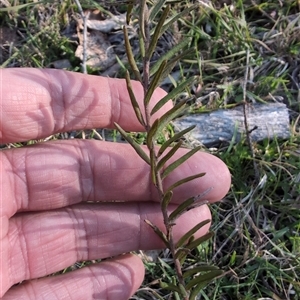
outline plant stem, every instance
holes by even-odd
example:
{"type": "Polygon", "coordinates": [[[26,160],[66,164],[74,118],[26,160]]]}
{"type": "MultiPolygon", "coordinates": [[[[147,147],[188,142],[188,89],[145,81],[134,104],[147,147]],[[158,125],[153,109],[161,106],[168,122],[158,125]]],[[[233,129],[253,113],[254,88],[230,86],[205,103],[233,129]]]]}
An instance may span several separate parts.
{"type": "MultiPolygon", "coordinates": [[[[144,28],[145,34],[144,39],[145,53],[145,57],[143,57],[143,71],[142,82],[144,93],[145,98],[147,93],[150,85],[150,58],[149,54],[150,36],[150,25],[147,14],[148,14],[147,4],[144,5],[145,12],[143,12],[144,16],[144,28]]],[[[166,229],[166,233],[169,243],[169,249],[172,255],[174,263],[178,281],[181,286],[185,288],[185,283],[183,278],[181,265],[179,259],[175,259],[176,250],[176,246],[174,241],[173,232],[173,228],[174,224],[170,224],[169,219],[168,212],[167,208],[163,208],[162,211],[164,223],[166,229]]],[[[159,194],[160,204],[162,204],[165,195],[163,186],[163,182],[160,171],[157,171],[158,157],[155,147],[154,142],[151,142],[150,147],[148,147],[150,154],[150,159],[154,160],[150,167],[155,169],[151,171],[151,175],[153,171],[155,175],[155,185],[159,194]]],[[[150,102],[144,104],[146,125],[145,123],[145,129],[148,135],[151,128],[151,117],[149,104],[150,102]]],[[[185,291],[185,295],[180,295],[183,296],[183,300],[188,300],[188,293],[189,292],[185,291]]]]}

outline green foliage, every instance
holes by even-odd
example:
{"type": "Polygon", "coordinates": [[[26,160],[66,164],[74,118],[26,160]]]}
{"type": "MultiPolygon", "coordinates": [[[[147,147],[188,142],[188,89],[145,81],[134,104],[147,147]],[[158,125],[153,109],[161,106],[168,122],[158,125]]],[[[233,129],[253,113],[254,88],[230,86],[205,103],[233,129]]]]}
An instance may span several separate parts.
{"type": "MultiPolygon", "coordinates": [[[[175,244],[172,228],[179,217],[191,209],[207,203],[203,200],[201,195],[184,200],[173,212],[169,213],[168,209],[174,193],[173,189],[187,182],[206,175],[201,173],[180,180],[167,189],[163,187],[163,180],[172,172],[198,151],[200,147],[195,148],[170,163],[169,162],[182,145],[182,141],[176,141],[193,128],[191,127],[178,133],[163,143],[160,148],[155,146],[158,136],[169,124],[175,118],[186,110],[188,100],[180,101],[160,117],[150,122],[151,116],[158,111],[171,99],[176,96],[195,81],[194,77],[189,78],[177,86],[173,91],[158,102],[150,112],[149,106],[153,93],[165,77],[169,75],[174,66],[186,55],[183,50],[190,41],[180,43],[170,51],[157,63],[151,68],[150,63],[160,37],[174,22],[194,9],[198,5],[192,5],[169,17],[170,11],[170,5],[165,5],[167,1],[159,1],[157,5],[162,10],[161,14],[155,5],[148,7],[147,1],[140,1],[138,14],[139,22],[139,30],[140,52],[142,56],[143,73],[140,74],[131,47],[126,27],[123,28],[126,51],[130,67],[136,79],[140,81],[143,86],[144,94],[144,117],[134,95],[128,72],[126,78],[128,92],[137,118],[144,127],[146,132],[146,143],[149,153],[149,157],[144,151],[141,146],[132,139],[119,125],[115,124],[121,134],[132,146],[141,158],[149,164],[152,181],[157,190],[160,200],[165,229],[162,230],[148,220],[144,220],[154,231],[171,251],[177,275],[168,282],[161,281],[161,287],[174,293],[174,298],[185,299],[195,299],[197,293],[211,280],[223,272],[214,269],[200,275],[194,276],[194,273],[186,273],[184,278],[182,274],[182,267],[187,254],[211,237],[211,233],[207,234],[200,238],[194,239],[193,234],[210,221],[201,222],[180,239],[179,245],[185,244],[183,248],[175,244]],[[151,22],[155,22],[156,15],[158,19],[154,30],[151,30],[151,22]]],[[[133,10],[131,6],[127,14],[127,24],[133,10]]]]}

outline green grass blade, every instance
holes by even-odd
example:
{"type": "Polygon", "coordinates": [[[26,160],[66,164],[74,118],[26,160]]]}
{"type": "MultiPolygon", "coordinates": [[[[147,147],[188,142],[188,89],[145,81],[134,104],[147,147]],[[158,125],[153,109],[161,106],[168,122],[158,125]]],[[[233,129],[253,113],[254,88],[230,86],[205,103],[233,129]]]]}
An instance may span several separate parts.
{"type": "Polygon", "coordinates": [[[185,9],[179,13],[178,12],[173,16],[169,19],[167,21],[164,25],[162,29],[162,32],[166,31],[173,23],[177,21],[181,18],[188,14],[190,12],[198,7],[198,4],[194,4],[196,5],[192,5],[192,6],[185,9]]]}
{"type": "Polygon", "coordinates": [[[201,222],[196,225],[180,238],[176,245],[176,248],[179,248],[183,246],[185,242],[189,240],[193,235],[195,233],[200,229],[211,221],[211,220],[208,219],[201,222]]]}
{"type": "Polygon", "coordinates": [[[152,22],[153,22],[158,13],[161,11],[166,2],[166,0],[161,0],[159,1],[153,5],[150,11],[149,19],[151,23],[152,22]]]}
{"type": "Polygon", "coordinates": [[[183,41],[176,45],[159,59],[151,68],[150,72],[150,76],[152,76],[156,73],[160,66],[163,61],[167,60],[167,61],[171,59],[172,57],[174,60],[174,55],[180,51],[184,48],[190,43],[191,39],[189,38],[185,38],[183,41]]]}
{"type": "Polygon", "coordinates": [[[152,115],[160,109],[163,105],[176,96],[183,90],[187,87],[191,85],[196,79],[196,77],[190,77],[190,78],[186,80],[183,82],[170,92],[157,103],[153,108],[151,112],[151,116],[152,115]]]}
{"type": "Polygon", "coordinates": [[[150,165],[150,161],[149,157],[144,151],[139,144],[134,141],[130,136],[130,135],[125,132],[121,127],[121,126],[116,123],[114,123],[114,124],[124,139],[134,148],[136,152],[146,163],[150,165]]]}
{"type": "Polygon", "coordinates": [[[171,146],[171,144],[181,138],[187,133],[192,130],[197,126],[195,125],[193,125],[177,133],[171,138],[166,141],[160,148],[158,152],[158,157],[162,155],[167,148],[171,146]]]}
{"type": "Polygon", "coordinates": [[[201,146],[197,146],[199,147],[194,148],[171,164],[163,171],[162,175],[162,179],[166,178],[169,174],[193,155],[201,149],[201,146]]]}
{"type": "Polygon", "coordinates": [[[29,6],[36,5],[47,2],[48,1],[39,1],[35,2],[29,3],[17,5],[6,7],[2,7],[0,8],[0,12],[16,12],[21,9],[25,8],[29,6]]]}
{"type": "Polygon", "coordinates": [[[174,183],[174,184],[169,187],[167,191],[170,191],[179,186],[185,183],[201,177],[205,176],[206,173],[198,173],[200,174],[193,175],[185,178],[174,183]]]}
{"type": "Polygon", "coordinates": [[[129,72],[127,71],[125,76],[127,87],[128,92],[130,97],[131,103],[137,118],[141,125],[145,127],[146,125],[138,103],[135,97],[131,83],[131,78],[130,80],[129,72]]]}

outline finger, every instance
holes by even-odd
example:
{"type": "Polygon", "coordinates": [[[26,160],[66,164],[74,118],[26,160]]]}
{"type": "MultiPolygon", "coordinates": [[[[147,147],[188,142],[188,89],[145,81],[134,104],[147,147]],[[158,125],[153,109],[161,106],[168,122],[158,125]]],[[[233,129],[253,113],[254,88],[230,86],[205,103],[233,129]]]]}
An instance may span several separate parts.
{"type": "MultiPolygon", "coordinates": [[[[143,127],[139,123],[134,113],[127,90],[125,80],[107,78],[51,69],[9,69],[0,69],[1,102],[0,137],[0,143],[16,142],[46,137],[58,132],[92,128],[113,128],[113,122],[117,122],[127,131],[143,131],[143,127]]],[[[143,99],[143,90],[140,83],[132,81],[134,93],[141,107],[143,99]]],[[[151,107],[166,94],[162,89],[156,89],[151,102],[151,107]]],[[[155,117],[170,109],[172,105],[169,101],[155,117]]]]}
{"type": "Polygon", "coordinates": [[[1,299],[6,300],[30,300],[34,299],[45,300],[83,300],[81,299],[126,300],[132,296],[141,284],[144,277],[144,268],[140,259],[136,256],[127,254],[113,259],[104,261],[99,264],[88,266],[82,269],[61,275],[48,277],[37,280],[33,280],[17,286],[13,288],[1,299]]]}
{"type": "MultiPolygon", "coordinates": [[[[18,148],[0,152],[0,158],[2,162],[2,169],[6,176],[1,176],[1,186],[6,186],[6,194],[3,198],[3,211],[8,218],[20,210],[44,210],[62,207],[85,201],[159,201],[157,191],[151,182],[149,165],[139,158],[130,145],[101,142],[89,140],[70,140],[68,141],[59,141],[52,143],[44,143],[29,147],[18,148]]],[[[227,193],[230,183],[230,174],[225,164],[217,158],[211,155],[199,152],[169,175],[163,182],[166,188],[178,180],[194,174],[205,172],[205,176],[191,181],[186,184],[176,188],[172,202],[179,203],[187,198],[204,192],[208,189],[213,188],[205,197],[208,201],[218,201],[227,193]]],[[[170,161],[171,162],[188,151],[185,149],[181,149],[170,161]]]]}
{"type": "MultiPolygon", "coordinates": [[[[164,231],[163,219],[159,204],[143,203],[103,203],[101,204],[84,204],[76,205],[72,208],[66,208],[54,211],[20,214],[11,219],[8,234],[1,246],[4,265],[2,269],[7,273],[2,276],[2,286],[7,288],[20,281],[41,277],[63,269],[73,264],[77,261],[82,261],[109,257],[136,250],[158,249],[165,247],[162,241],[143,220],[149,220],[164,231]]],[[[201,221],[211,219],[210,211],[207,206],[203,205],[184,214],[177,220],[173,230],[174,234],[175,242],[185,233],[201,221]]],[[[196,233],[195,237],[200,237],[208,231],[210,224],[207,224],[196,233]]],[[[175,206],[170,206],[170,211],[174,210],[175,206]]]]}

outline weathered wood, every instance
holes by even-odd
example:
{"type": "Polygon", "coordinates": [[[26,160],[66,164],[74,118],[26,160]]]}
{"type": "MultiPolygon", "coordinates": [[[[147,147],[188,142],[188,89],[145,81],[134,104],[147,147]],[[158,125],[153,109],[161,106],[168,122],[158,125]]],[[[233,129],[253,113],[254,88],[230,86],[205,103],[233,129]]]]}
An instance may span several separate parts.
{"type": "MultiPolygon", "coordinates": [[[[237,143],[245,134],[244,117],[243,106],[241,105],[231,109],[221,109],[207,113],[188,115],[174,121],[175,129],[181,130],[195,124],[196,128],[190,133],[190,138],[195,139],[202,144],[208,147],[220,145],[220,143],[230,143],[234,138],[237,143]]],[[[253,128],[258,127],[250,133],[252,141],[260,141],[267,138],[270,139],[278,138],[282,139],[286,139],[290,137],[289,118],[288,110],[285,104],[273,103],[271,104],[249,104],[246,106],[248,125],[250,132],[253,128]]]]}

